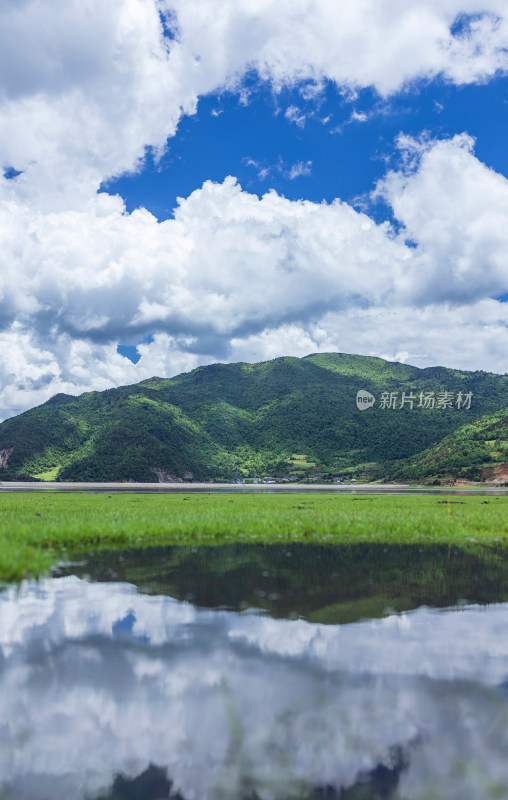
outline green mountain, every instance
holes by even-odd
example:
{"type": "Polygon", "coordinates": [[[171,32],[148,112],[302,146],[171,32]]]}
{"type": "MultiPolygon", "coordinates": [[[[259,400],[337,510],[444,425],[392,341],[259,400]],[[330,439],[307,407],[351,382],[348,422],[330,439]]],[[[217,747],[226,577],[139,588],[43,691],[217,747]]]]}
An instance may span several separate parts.
{"type": "Polygon", "coordinates": [[[471,480],[492,479],[506,481],[508,477],[508,409],[483,416],[462,426],[436,444],[417,455],[398,465],[393,472],[393,478],[399,480],[427,479],[433,477],[437,479],[451,477],[471,480]]]}
{"type": "Polygon", "coordinates": [[[440,441],[467,422],[508,407],[508,376],[482,372],[465,372],[438,367],[423,369],[370,357],[331,353],[297,358],[289,357],[256,364],[212,364],[169,379],[153,378],[131,386],[73,396],[58,394],[42,405],[0,424],[0,479],[9,480],[32,477],[62,480],[117,480],[158,481],[158,476],[200,480],[269,475],[372,477],[385,475],[394,470],[394,461],[412,457],[440,441]],[[360,389],[375,397],[373,406],[358,410],[355,399],[360,389]],[[440,409],[438,399],[442,392],[448,392],[448,406],[440,409]],[[424,395],[434,398],[434,407],[424,407],[424,395]]]}

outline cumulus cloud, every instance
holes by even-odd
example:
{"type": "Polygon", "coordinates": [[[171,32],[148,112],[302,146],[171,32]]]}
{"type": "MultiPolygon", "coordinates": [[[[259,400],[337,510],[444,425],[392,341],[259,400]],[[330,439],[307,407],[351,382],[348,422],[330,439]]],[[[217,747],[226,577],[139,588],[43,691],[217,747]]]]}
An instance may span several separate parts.
{"type": "MultiPolygon", "coordinates": [[[[241,91],[243,74],[254,69],[277,90],[284,84],[310,86],[314,97],[327,79],[351,95],[368,84],[385,96],[416,80],[441,75],[457,84],[485,80],[507,68],[508,13],[502,1],[422,0],[417,9],[400,0],[371,0],[361,4],[333,3],[328,0],[220,0],[113,0],[105,5],[95,0],[25,0],[0,7],[0,167],[21,171],[0,179],[0,416],[5,417],[61,391],[74,392],[138,380],[158,372],[166,375],[219,359],[265,357],[293,350],[330,349],[394,352],[460,365],[450,337],[416,346],[417,314],[453,320],[458,342],[465,325],[484,345],[464,366],[490,358],[491,337],[504,342],[503,304],[485,299],[507,290],[506,239],[508,208],[507,180],[475,159],[472,141],[465,135],[437,143],[400,139],[404,163],[377,185],[376,193],[390,205],[402,228],[398,233],[338,200],[330,204],[288,200],[271,190],[261,199],[244,191],[232,177],[217,185],[207,181],[180,202],[173,219],[160,223],[143,208],[127,215],[121,198],[96,193],[102,180],[138,168],[148,147],[160,153],[184,114],[194,114],[199,96],[226,87],[241,91]],[[140,341],[150,331],[155,341],[139,346],[141,358],[136,367],[116,352],[116,343],[140,341]],[[397,340],[386,335],[384,320],[393,309],[400,309],[397,340]],[[472,307],[487,313],[487,322],[467,318],[472,307]]],[[[292,167],[303,175],[311,163],[300,162],[292,167]]],[[[506,370],[505,348],[496,364],[506,370]]]]}
{"type": "Polygon", "coordinates": [[[486,295],[502,294],[508,287],[508,263],[506,257],[508,246],[508,182],[506,178],[490,169],[473,156],[473,139],[464,134],[445,141],[432,142],[418,141],[404,137],[399,141],[406,158],[406,168],[395,172],[391,172],[378,184],[377,193],[383,196],[392,207],[395,217],[403,224],[405,234],[418,243],[418,256],[421,261],[421,270],[414,290],[419,294],[421,302],[437,299],[447,299],[457,302],[468,302],[486,295]]]}
{"type": "Polygon", "coordinates": [[[278,86],[306,79],[318,85],[324,77],[353,89],[373,85],[384,96],[397,90],[408,81],[440,74],[458,84],[479,81],[507,68],[508,17],[504,0],[445,0],[424,0],[416,6],[400,0],[370,0],[360,3],[334,2],[327,0],[269,0],[254,4],[248,0],[227,0],[213,4],[206,0],[167,0],[167,5],[176,10],[183,41],[204,42],[203,23],[223,55],[223,43],[229,43],[230,74],[239,73],[245,60],[278,86]]]}
{"type": "Polygon", "coordinates": [[[370,353],[426,365],[439,362],[452,366],[508,370],[506,304],[493,299],[507,289],[508,181],[475,159],[471,138],[460,136],[432,143],[401,139],[402,168],[388,173],[376,190],[391,206],[402,227],[397,233],[388,223],[376,224],[365,214],[338,200],[330,204],[288,200],[272,190],[260,198],[243,190],[232,176],[220,184],[208,182],[180,202],[173,219],[159,222],[144,208],[127,215],[121,198],[99,194],[86,209],[47,214],[17,204],[15,217],[5,202],[0,217],[5,268],[1,280],[0,318],[4,321],[0,404],[6,414],[59,391],[77,391],[136,381],[157,373],[166,375],[216,360],[269,358],[282,353],[302,355],[318,349],[370,353]],[[149,331],[159,331],[153,343],[138,346],[141,358],[136,367],[115,352],[118,341],[140,341],[149,331]]]}
{"type": "MultiPolygon", "coordinates": [[[[276,88],[301,81],[317,88],[326,78],[351,91],[370,85],[386,96],[408,82],[441,74],[457,84],[484,80],[508,67],[508,14],[504,0],[424,0],[415,7],[401,0],[372,0],[356,4],[323,0],[267,0],[254,4],[248,0],[115,0],[105,4],[95,0],[85,4],[75,0],[25,0],[21,3],[3,3],[0,12],[0,150],[4,164],[23,171],[16,188],[42,203],[59,205],[53,191],[65,194],[65,208],[98,187],[102,179],[136,168],[147,146],[159,151],[174,132],[182,114],[194,113],[199,96],[225,86],[238,87],[246,70],[255,69],[276,88]],[[452,34],[451,27],[457,17],[463,21],[452,34]]],[[[286,113],[299,124],[303,124],[300,111],[286,113]]]]}
{"type": "Polygon", "coordinates": [[[404,305],[374,305],[368,308],[350,308],[344,311],[326,313],[317,320],[304,324],[285,324],[244,337],[233,337],[231,341],[231,358],[235,361],[259,361],[274,358],[282,354],[302,357],[310,353],[325,352],[342,352],[376,356],[392,361],[400,361],[420,367],[443,365],[460,369],[483,369],[494,372],[508,372],[507,352],[508,346],[507,305],[492,299],[485,299],[468,306],[445,304],[433,304],[420,308],[404,305]]]}
{"type": "MultiPolygon", "coordinates": [[[[0,333],[0,408],[2,417],[7,418],[43,402],[58,393],[77,394],[90,391],[101,391],[112,386],[131,384],[156,375],[173,375],[190,370],[202,363],[204,358],[188,351],[189,340],[184,338],[179,340],[164,333],[156,333],[151,344],[139,344],[137,348],[142,357],[137,366],[116,352],[116,343],[101,344],[63,334],[55,334],[42,337],[34,327],[24,326],[17,322],[0,333]]],[[[215,360],[209,357],[205,361],[215,360]]]]}
{"type": "Polygon", "coordinates": [[[121,199],[98,194],[94,208],[81,212],[72,211],[51,215],[18,214],[16,228],[11,227],[4,238],[4,253],[11,270],[3,274],[1,311],[4,319],[17,315],[35,321],[43,333],[64,332],[104,341],[126,332],[143,334],[161,326],[171,333],[232,335],[248,328],[259,328],[283,316],[307,316],[309,307],[319,312],[333,305],[350,303],[363,293],[372,301],[393,290],[393,279],[386,280],[393,267],[408,257],[404,245],[388,237],[386,225],[376,226],[367,216],[338,201],[328,205],[302,201],[293,202],[271,191],[261,198],[243,191],[233,177],[218,185],[209,181],[180,202],[174,218],[160,223],[144,209],[125,215],[121,199]],[[368,290],[357,266],[370,273],[368,290]],[[20,270],[24,276],[23,284],[15,279],[20,270]]]}

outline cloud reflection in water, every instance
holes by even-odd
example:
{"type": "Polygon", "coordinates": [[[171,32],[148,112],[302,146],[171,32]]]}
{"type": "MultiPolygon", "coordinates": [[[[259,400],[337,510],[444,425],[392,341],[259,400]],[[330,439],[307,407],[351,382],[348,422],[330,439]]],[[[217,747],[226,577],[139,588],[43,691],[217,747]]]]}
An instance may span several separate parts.
{"type": "Polygon", "coordinates": [[[262,800],[311,796],[316,787],[331,786],[337,793],[380,765],[392,768],[402,752],[407,762],[394,798],[451,798],[508,797],[508,707],[503,686],[508,677],[508,604],[437,611],[426,609],[338,627],[226,611],[202,610],[168,597],[143,595],[128,584],[93,584],[69,576],[11,588],[0,594],[0,795],[3,800],[78,800],[106,795],[118,774],[133,778],[153,764],[161,765],[185,800],[252,797],[254,790],[262,800]]]}

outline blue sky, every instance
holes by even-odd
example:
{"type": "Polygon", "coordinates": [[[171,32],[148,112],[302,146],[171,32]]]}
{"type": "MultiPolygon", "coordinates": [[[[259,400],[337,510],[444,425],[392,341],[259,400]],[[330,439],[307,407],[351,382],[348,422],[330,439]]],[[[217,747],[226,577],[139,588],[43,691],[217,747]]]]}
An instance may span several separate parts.
{"type": "Polygon", "coordinates": [[[505,0],[376,0],[259,0],[114,0],[28,0],[0,5],[0,420],[63,392],[74,393],[138,382],[153,375],[170,376],[215,361],[257,361],[283,356],[335,351],[372,355],[425,367],[435,365],[508,373],[508,124],[508,8],[505,0]]]}
{"type": "MultiPolygon", "coordinates": [[[[316,98],[304,99],[307,84],[275,93],[270,86],[251,75],[241,86],[245,93],[227,92],[214,94],[200,99],[196,114],[182,119],[175,136],[168,140],[167,151],[159,160],[148,150],[141,171],[105,182],[102,190],[121,195],[129,212],[142,205],[161,220],[171,217],[179,197],[186,197],[206,180],[222,182],[227,175],[236,176],[244,189],[260,196],[272,189],[292,200],[302,199],[331,202],[337,197],[354,205],[364,205],[377,180],[383,177],[388,165],[396,166],[398,153],[394,144],[399,133],[415,136],[425,134],[431,138],[448,138],[465,131],[476,139],[475,151],[479,160],[508,177],[508,77],[498,77],[483,85],[456,86],[440,79],[429,82],[419,82],[386,100],[370,89],[360,91],[356,100],[344,96],[334,83],[328,82],[316,98]],[[291,168],[299,164],[307,168],[301,176],[291,178],[291,168]],[[288,110],[295,109],[296,123],[287,115],[288,110]]],[[[373,202],[369,212],[378,220],[391,218],[390,210],[373,202]]]]}
{"type": "MultiPolygon", "coordinates": [[[[221,183],[228,175],[236,177],[244,189],[261,197],[271,189],[289,199],[331,203],[337,198],[367,212],[378,223],[388,220],[396,229],[398,225],[389,204],[370,195],[388,169],[396,169],[400,161],[397,138],[400,134],[431,139],[447,139],[464,132],[475,138],[475,155],[491,169],[508,177],[508,150],[505,145],[508,128],[508,78],[499,75],[486,84],[457,86],[440,79],[429,82],[418,82],[386,100],[370,88],[360,91],[355,98],[344,94],[336,84],[328,82],[313,96],[314,83],[304,84],[274,92],[271,86],[253,74],[242,81],[241,91],[215,93],[200,100],[195,115],[182,118],[175,136],[168,140],[166,153],[160,158],[149,149],[137,172],[104,182],[100,190],[121,195],[129,212],[140,207],[146,208],[160,221],[172,217],[179,198],[186,197],[206,180],[221,183]]],[[[118,352],[137,364],[141,357],[135,345],[118,345],[118,352]]],[[[495,296],[504,300],[508,299],[508,290],[495,296]]]]}

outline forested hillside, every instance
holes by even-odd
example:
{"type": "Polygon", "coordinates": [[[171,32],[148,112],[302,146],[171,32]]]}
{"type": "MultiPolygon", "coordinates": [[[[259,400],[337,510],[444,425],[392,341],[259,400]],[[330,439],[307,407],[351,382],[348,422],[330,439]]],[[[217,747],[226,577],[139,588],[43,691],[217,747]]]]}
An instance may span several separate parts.
{"type": "MultiPolygon", "coordinates": [[[[499,412],[487,415],[462,426],[439,442],[425,451],[397,466],[392,473],[394,479],[411,481],[433,477],[438,479],[447,477],[471,480],[482,480],[490,470],[494,478],[496,472],[495,467],[505,464],[508,471],[508,408],[499,412]]],[[[499,470],[500,474],[505,470],[499,470]]]]}
{"type": "Polygon", "coordinates": [[[393,461],[413,457],[469,421],[508,407],[508,377],[481,372],[463,372],[439,367],[423,369],[370,357],[331,353],[298,358],[289,357],[256,364],[213,364],[169,379],[153,378],[135,385],[77,396],[57,395],[42,405],[0,424],[0,479],[103,480],[213,479],[235,479],[258,476],[365,476],[375,478],[393,472],[393,461]],[[358,410],[355,398],[361,389],[375,397],[372,407],[358,410]],[[439,398],[448,392],[444,406],[439,408],[439,398]],[[430,396],[435,407],[425,407],[430,396]]]}

